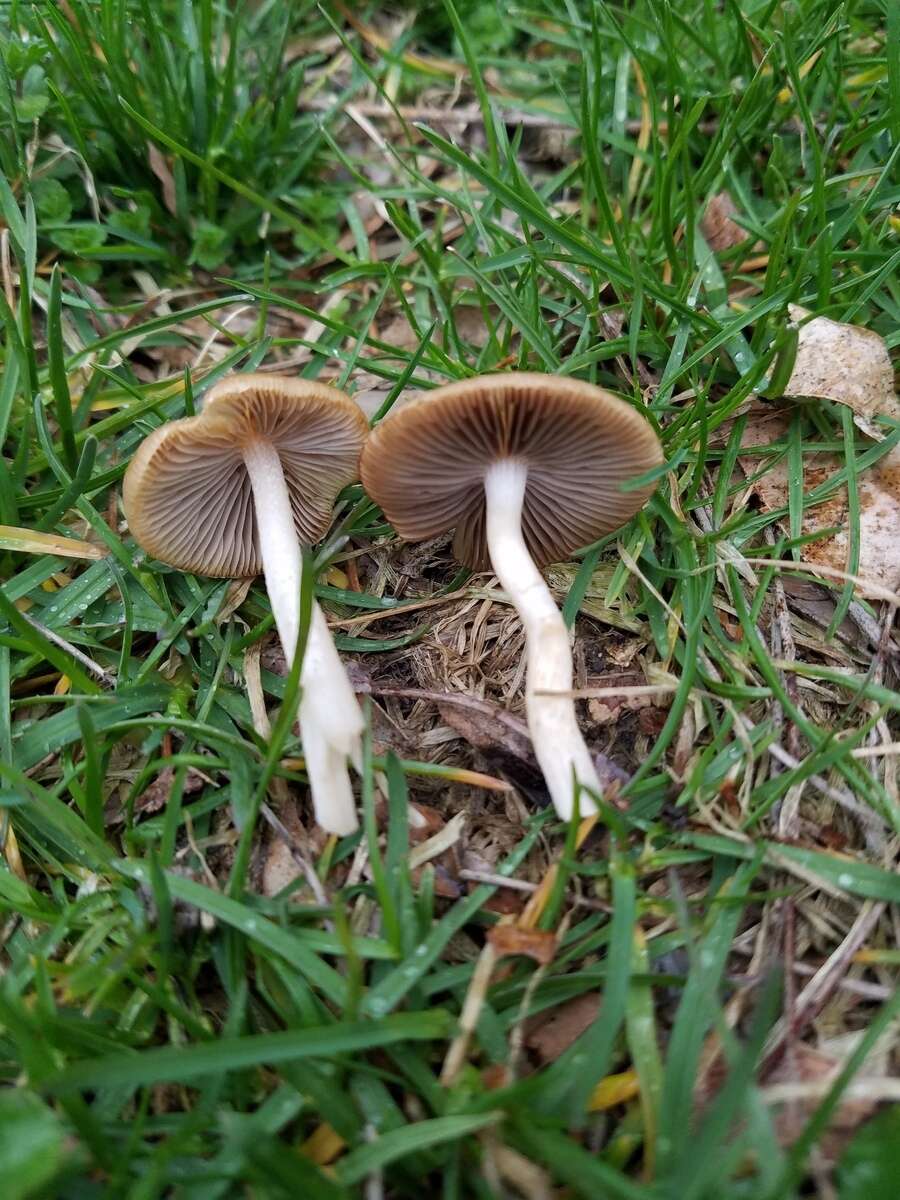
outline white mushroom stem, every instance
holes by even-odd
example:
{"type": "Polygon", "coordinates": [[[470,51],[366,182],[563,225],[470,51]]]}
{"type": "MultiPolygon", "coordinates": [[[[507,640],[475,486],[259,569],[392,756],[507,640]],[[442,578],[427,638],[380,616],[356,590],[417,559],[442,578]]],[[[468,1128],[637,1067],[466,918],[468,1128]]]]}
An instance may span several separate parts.
{"type": "MultiPolygon", "coordinates": [[[[305,762],[317,822],[328,832],[345,835],[358,828],[357,812],[347,764],[348,758],[360,766],[363,716],[318,604],[313,600],[311,619],[300,679],[302,690],[299,712],[305,762]]],[[[272,610],[288,665],[292,665],[299,633],[302,559],[287,488],[278,452],[262,437],[247,443],[241,451],[251,484],[265,581],[272,610]]]]}
{"type": "Polygon", "coordinates": [[[529,553],[522,532],[522,514],[528,467],[514,460],[501,460],[490,467],[484,477],[487,543],[492,565],[502,586],[523,622],[526,640],[526,713],[534,751],[556,810],[562,819],[570,819],[574,805],[574,779],[582,785],[579,802],[581,816],[596,812],[596,805],[584,789],[600,795],[600,784],[591,756],[580,731],[571,694],[573,669],[568,630],[547,586],[529,553]]]}

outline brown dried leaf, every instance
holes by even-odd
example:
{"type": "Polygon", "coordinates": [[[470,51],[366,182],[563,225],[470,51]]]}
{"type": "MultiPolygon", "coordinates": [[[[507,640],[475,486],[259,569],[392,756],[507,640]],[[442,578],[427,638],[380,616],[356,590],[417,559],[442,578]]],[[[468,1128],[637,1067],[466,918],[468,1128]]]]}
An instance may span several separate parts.
{"type": "MultiPolygon", "coordinates": [[[[595,724],[604,725],[615,723],[623,712],[636,711],[650,707],[654,704],[654,698],[648,695],[611,694],[607,696],[591,698],[588,702],[589,713],[595,724]]],[[[587,678],[586,688],[619,687],[624,689],[646,685],[646,679],[642,673],[626,673],[625,672],[587,678]]]]}
{"type": "MultiPolygon", "coordinates": [[[[169,798],[175,773],[174,768],[169,767],[163,769],[135,801],[134,810],[136,814],[147,814],[157,812],[165,806],[169,798]]],[[[182,795],[189,795],[202,790],[206,782],[203,776],[193,768],[189,768],[183,784],[182,795]]]]}
{"type": "MultiPolygon", "coordinates": [[[[785,1055],[765,1083],[777,1094],[779,1086],[789,1087],[794,1084],[800,1093],[808,1085],[809,1095],[779,1105],[775,1108],[773,1124],[780,1144],[785,1147],[793,1145],[822,1099],[818,1085],[828,1086],[839,1072],[843,1063],[822,1049],[801,1043],[793,1047],[790,1054],[785,1055]]],[[[834,1113],[819,1148],[827,1159],[833,1161],[838,1157],[857,1127],[872,1114],[877,1106],[875,1101],[851,1095],[841,1101],[834,1113]]],[[[867,1063],[866,1071],[880,1073],[870,1057],[867,1063]]],[[[865,1073],[857,1078],[857,1084],[864,1083],[865,1073]]]]}
{"type": "Polygon", "coordinates": [[[542,1065],[556,1060],[590,1027],[600,1010],[601,1000],[598,993],[586,993],[556,1007],[547,1014],[542,1014],[531,1027],[524,1042],[536,1055],[542,1065]]]}
{"type": "Polygon", "coordinates": [[[541,965],[547,965],[553,960],[557,945],[555,933],[548,931],[521,928],[515,925],[501,924],[489,929],[486,936],[488,942],[492,945],[498,956],[523,955],[531,958],[541,965]]]}
{"type": "Polygon", "coordinates": [[[713,251],[720,252],[746,241],[749,235],[733,218],[739,211],[728,192],[721,192],[711,198],[701,219],[700,225],[701,231],[708,245],[713,251]]]}
{"type": "Polygon", "coordinates": [[[229,583],[223,603],[215,618],[216,624],[222,624],[229,620],[245,601],[255,580],[251,578],[247,579],[234,580],[229,583]]]}
{"type": "MultiPolygon", "coordinates": [[[[468,306],[460,306],[454,312],[454,322],[457,333],[461,339],[470,345],[480,348],[487,344],[490,334],[490,328],[486,322],[484,314],[480,307],[468,306]]],[[[494,310],[490,310],[490,316],[493,323],[499,315],[494,310]]]]}
{"type": "MultiPolygon", "coordinates": [[[[853,410],[855,423],[869,435],[878,439],[885,437],[885,428],[876,424],[874,418],[880,415],[900,419],[900,409],[894,387],[893,367],[884,340],[875,332],[856,325],[840,323],[825,317],[816,317],[800,326],[797,356],[792,373],[784,392],[785,397],[828,399],[846,405],[853,410]]],[[[791,305],[789,309],[791,319],[798,323],[810,314],[803,307],[791,305]]]]}
{"type": "MultiPolygon", "coordinates": [[[[483,905],[483,909],[501,916],[517,916],[523,912],[529,894],[512,889],[500,887],[494,893],[483,905]]],[[[473,892],[478,885],[473,880],[468,883],[468,890],[473,892]]]]}
{"type": "Polygon", "coordinates": [[[444,722],[479,750],[491,750],[502,749],[514,757],[530,764],[535,762],[527,727],[524,722],[494,704],[471,697],[465,697],[465,704],[461,704],[462,697],[454,697],[446,703],[438,703],[438,709],[444,722]]]}
{"type": "Polygon", "coordinates": [[[172,215],[176,214],[177,210],[176,191],[174,178],[164,154],[152,143],[147,141],[148,159],[151,170],[160,183],[165,206],[172,215]]]}

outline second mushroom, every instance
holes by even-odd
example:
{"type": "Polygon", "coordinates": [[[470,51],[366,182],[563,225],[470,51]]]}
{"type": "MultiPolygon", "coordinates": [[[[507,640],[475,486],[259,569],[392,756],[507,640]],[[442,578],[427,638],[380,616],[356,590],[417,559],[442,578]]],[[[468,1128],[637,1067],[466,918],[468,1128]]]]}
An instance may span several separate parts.
{"type": "MultiPolygon", "coordinates": [[[[314,544],[327,533],[337,492],[357,478],[357,464],[368,427],[361,410],[344,393],[317,383],[256,373],[226,378],[210,390],[200,415],[163,424],[142,442],[124,477],[124,507],[132,534],[148,553],[179,569],[202,575],[235,578],[264,574],[275,623],[290,668],[299,636],[302,562],[301,544],[314,544]]],[[[360,764],[363,716],[320,609],[314,601],[301,675],[300,723],[306,769],[318,823],[329,832],[346,835],[358,827],[357,813],[347,763],[360,764]]]]}
{"type": "Polygon", "coordinates": [[[475,377],[444,386],[411,401],[376,427],[366,443],[361,462],[362,483],[403,538],[416,542],[455,528],[454,553],[461,562],[479,571],[491,565],[524,624],[527,656],[526,713],[535,753],[557,812],[567,820],[573,812],[576,781],[580,787],[579,812],[595,812],[600,786],[592,756],[579,729],[571,692],[573,668],[567,628],[539,569],[622,525],[645,503],[655,485],[622,487],[662,463],[661,446],[650,424],[638,411],[599,387],[573,379],[532,373],[475,377]]]}

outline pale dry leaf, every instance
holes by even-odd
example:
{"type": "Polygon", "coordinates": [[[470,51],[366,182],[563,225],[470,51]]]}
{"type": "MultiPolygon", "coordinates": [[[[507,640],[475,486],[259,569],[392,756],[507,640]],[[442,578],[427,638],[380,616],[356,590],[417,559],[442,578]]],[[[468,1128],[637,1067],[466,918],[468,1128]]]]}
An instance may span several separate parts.
{"type": "Polygon", "coordinates": [[[425,841],[413,848],[409,854],[409,867],[414,869],[443,854],[457,843],[460,839],[464,830],[467,818],[467,812],[461,811],[454,816],[446,825],[425,841]]]}
{"type": "Polygon", "coordinates": [[[277,817],[279,828],[269,828],[263,842],[260,884],[262,894],[269,897],[277,896],[294,883],[294,889],[287,895],[298,901],[306,891],[306,900],[310,899],[307,879],[304,874],[302,860],[296,852],[309,844],[309,837],[300,819],[295,801],[286,797],[279,807],[277,817]]]}
{"type": "Polygon", "coordinates": [[[271,897],[281,894],[290,884],[295,884],[299,891],[305,884],[301,870],[294,861],[290,848],[277,837],[271,835],[262,868],[261,889],[264,896],[271,897]]]}
{"type": "MultiPolygon", "coordinates": [[[[886,434],[886,429],[874,420],[879,415],[900,420],[900,408],[895,391],[892,363],[884,340],[875,332],[856,325],[840,323],[825,317],[816,317],[800,326],[796,360],[784,393],[785,398],[815,398],[832,400],[847,406],[853,411],[855,423],[870,436],[881,440],[886,434]]],[[[809,316],[808,310],[792,304],[788,309],[792,321],[799,323],[809,316]]]]}
{"type": "MultiPolygon", "coordinates": [[[[896,448],[857,480],[860,514],[858,576],[891,589],[900,587],[900,448],[896,448]]],[[[835,527],[839,532],[804,545],[802,552],[804,562],[839,571],[847,571],[850,546],[847,490],[842,487],[821,504],[804,509],[801,533],[808,535],[835,527]]],[[[769,445],[786,438],[790,427],[790,410],[759,404],[750,410],[742,442],[747,448],[769,445]]],[[[752,482],[751,489],[758,497],[764,510],[770,511],[787,506],[789,487],[787,458],[783,457],[752,482]]],[[[844,462],[837,456],[826,452],[803,456],[803,490],[806,495],[840,470],[844,462]]],[[[763,459],[747,455],[738,460],[746,475],[752,476],[760,472],[763,459]]],[[[871,593],[862,586],[859,593],[865,597],[871,593]]]]}
{"type": "MultiPolygon", "coordinates": [[[[459,306],[454,313],[454,325],[459,338],[470,345],[480,348],[487,344],[491,332],[481,308],[473,306],[459,306]]],[[[490,319],[494,324],[500,315],[494,310],[490,310],[490,319]]]]}
{"type": "Polygon", "coordinates": [[[50,554],[72,558],[99,560],[107,556],[107,548],[80,540],[51,533],[46,533],[24,528],[0,525],[0,550],[8,550],[17,552],[42,555],[50,554]]]}
{"type": "Polygon", "coordinates": [[[172,216],[177,214],[177,208],[176,191],[174,177],[166,159],[162,153],[153,143],[148,141],[147,144],[149,165],[153,173],[159,181],[165,206],[172,216]]]}
{"type": "Polygon", "coordinates": [[[261,645],[257,642],[246,650],[243,662],[243,672],[255,733],[267,740],[272,732],[267,712],[261,678],[261,645]]]}
{"type": "Polygon", "coordinates": [[[380,329],[378,335],[381,341],[402,350],[411,351],[418,349],[420,338],[405,315],[401,313],[395,313],[380,329]]]}
{"type": "Polygon", "coordinates": [[[242,605],[246,599],[255,580],[251,578],[245,579],[233,580],[229,583],[223,603],[215,618],[216,624],[221,625],[228,621],[242,605]]]}

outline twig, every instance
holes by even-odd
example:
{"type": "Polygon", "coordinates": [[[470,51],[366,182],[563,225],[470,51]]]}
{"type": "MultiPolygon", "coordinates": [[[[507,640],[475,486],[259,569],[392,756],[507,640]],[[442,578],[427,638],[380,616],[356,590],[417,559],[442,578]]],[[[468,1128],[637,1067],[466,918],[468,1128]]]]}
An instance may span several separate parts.
{"type": "MultiPolygon", "coordinates": [[[[541,885],[489,872],[467,869],[463,869],[458,872],[458,877],[462,880],[485,884],[533,894],[538,891],[541,885]]],[[[612,909],[611,905],[596,900],[592,900],[567,891],[565,899],[576,907],[584,908],[589,910],[610,913],[612,909]]]]}
{"type": "Polygon", "coordinates": [[[83,652],[49,628],[26,613],[20,614],[28,624],[43,636],[56,645],[60,647],[109,686],[116,686],[116,677],[110,673],[83,652]]]}
{"type": "Polygon", "coordinates": [[[470,592],[467,587],[444,595],[414,602],[399,604],[395,607],[368,613],[358,617],[341,620],[328,620],[328,628],[343,629],[365,626],[375,621],[382,619],[432,607],[450,602],[465,596],[470,592]]]}
{"type": "Polygon", "coordinates": [[[786,1041],[791,1031],[798,1036],[822,1010],[844,979],[855,955],[879,921],[886,908],[885,902],[866,901],[863,905],[845,938],[816,972],[797,998],[793,1016],[792,1028],[789,1032],[787,1020],[781,1019],[769,1039],[765,1055],[766,1066],[770,1068],[782,1055],[786,1041]]]}
{"type": "Polygon", "coordinates": [[[485,942],[475,966],[460,1014],[457,1033],[449,1047],[444,1060],[440,1076],[440,1084],[445,1087],[452,1086],[464,1064],[471,1038],[475,1031],[497,961],[499,956],[492,943],[485,942]]]}

